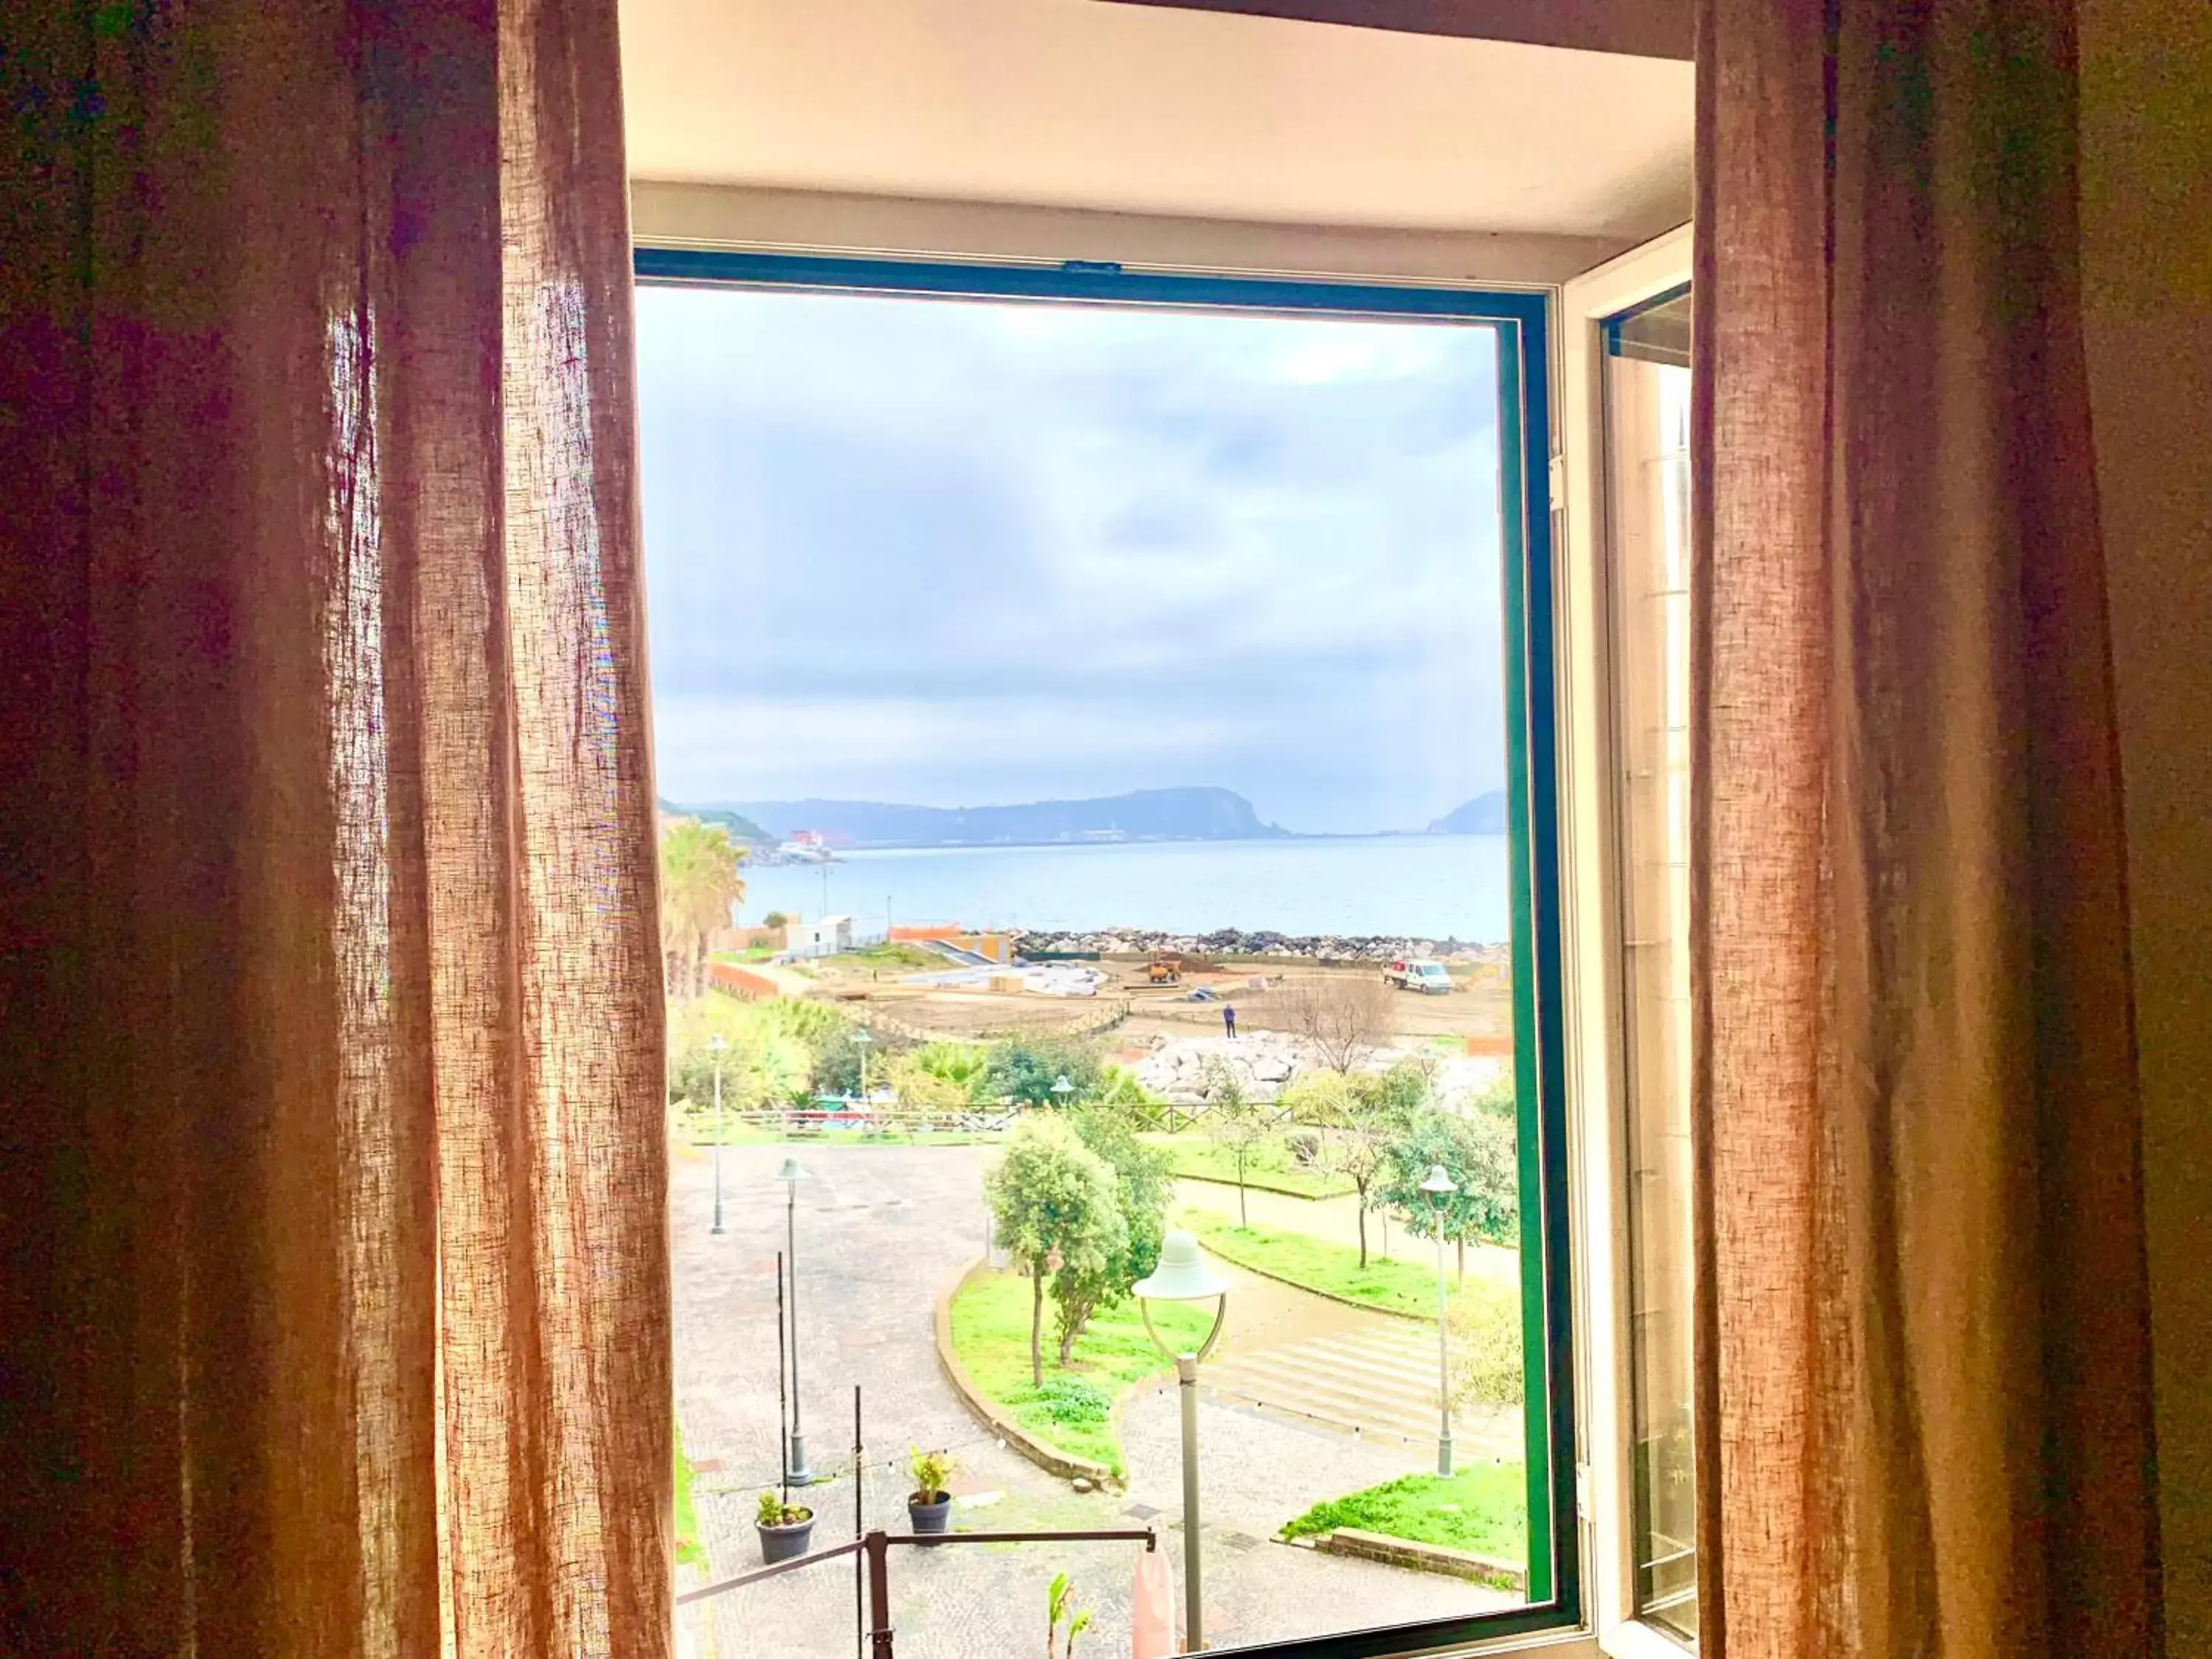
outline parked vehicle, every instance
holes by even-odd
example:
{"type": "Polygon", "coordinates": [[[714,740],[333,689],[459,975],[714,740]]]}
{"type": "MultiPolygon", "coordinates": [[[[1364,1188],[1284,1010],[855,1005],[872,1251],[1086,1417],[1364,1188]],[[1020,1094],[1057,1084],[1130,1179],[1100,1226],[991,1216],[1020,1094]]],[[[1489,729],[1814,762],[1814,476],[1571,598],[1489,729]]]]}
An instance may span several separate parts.
{"type": "Polygon", "coordinates": [[[1157,953],[1147,966],[1147,982],[1155,985],[1180,983],[1182,975],[1182,958],[1170,953],[1157,953]]]}
{"type": "Polygon", "coordinates": [[[1391,961],[1383,970],[1383,979],[1395,988],[1431,994],[1447,994],[1453,989],[1449,974],[1443,963],[1425,959],[1398,958],[1391,961]]]}

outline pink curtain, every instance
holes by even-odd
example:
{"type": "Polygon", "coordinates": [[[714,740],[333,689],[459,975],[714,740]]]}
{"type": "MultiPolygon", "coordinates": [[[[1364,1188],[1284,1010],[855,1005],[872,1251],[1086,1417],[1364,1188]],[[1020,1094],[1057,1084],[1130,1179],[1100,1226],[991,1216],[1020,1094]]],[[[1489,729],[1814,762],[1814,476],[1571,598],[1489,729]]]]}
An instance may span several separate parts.
{"type": "Polygon", "coordinates": [[[0,654],[9,680],[6,1187],[4,1489],[15,1564],[0,1580],[0,1645],[10,1652],[424,1656],[660,1655],[668,1650],[672,1435],[658,944],[634,453],[628,232],[613,0],[327,0],[57,6],[8,0],[0,59],[11,124],[0,281],[0,654]]]}
{"type": "Polygon", "coordinates": [[[1701,1625],[1707,1654],[1802,1659],[2139,1655],[2160,1645],[2137,1107],[2110,666],[2075,288],[2074,21],[2068,0],[1702,0],[1700,15],[1692,957],[1701,1262],[1701,1625]]]}

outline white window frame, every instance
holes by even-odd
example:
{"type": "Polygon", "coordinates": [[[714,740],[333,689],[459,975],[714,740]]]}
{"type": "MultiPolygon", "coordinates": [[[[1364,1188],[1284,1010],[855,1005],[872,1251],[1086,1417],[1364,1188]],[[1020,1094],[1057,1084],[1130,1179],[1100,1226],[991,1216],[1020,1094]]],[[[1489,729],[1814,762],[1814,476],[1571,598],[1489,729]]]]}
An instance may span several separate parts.
{"type": "Polygon", "coordinates": [[[1562,975],[1577,1267],[1582,1464],[1577,1471],[1590,1624],[1601,1650],[1613,1659],[1680,1659],[1695,1648],[1636,1616],[1632,1528],[1632,1404],[1628,1288],[1629,1218],[1619,822],[1607,501],[1603,323],[1691,281],[1692,234],[1686,225],[1565,283],[1558,317],[1561,459],[1553,496],[1565,519],[1554,542],[1563,562],[1554,592],[1561,684],[1558,728],[1561,823],[1562,975]]]}

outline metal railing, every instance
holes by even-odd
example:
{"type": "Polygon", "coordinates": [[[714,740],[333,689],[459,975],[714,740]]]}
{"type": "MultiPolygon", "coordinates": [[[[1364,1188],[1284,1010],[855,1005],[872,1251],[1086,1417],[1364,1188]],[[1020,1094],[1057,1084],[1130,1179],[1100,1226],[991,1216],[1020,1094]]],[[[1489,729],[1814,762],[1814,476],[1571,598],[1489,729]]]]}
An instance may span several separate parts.
{"type": "Polygon", "coordinates": [[[675,1604],[679,1607],[700,1601],[797,1570],[859,1553],[865,1560],[868,1608],[867,1632],[872,1659],[896,1659],[887,1566],[890,1547],[894,1545],[935,1547],[962,1545],[1065,1541],[1142,1540],[1148,1552],[1158,1549],[1158,1534],[1152,1528],[1097,1529],[894,1534],[878,1528],[848,1542],[748,1571],[677,1595],[675,1604]]]}

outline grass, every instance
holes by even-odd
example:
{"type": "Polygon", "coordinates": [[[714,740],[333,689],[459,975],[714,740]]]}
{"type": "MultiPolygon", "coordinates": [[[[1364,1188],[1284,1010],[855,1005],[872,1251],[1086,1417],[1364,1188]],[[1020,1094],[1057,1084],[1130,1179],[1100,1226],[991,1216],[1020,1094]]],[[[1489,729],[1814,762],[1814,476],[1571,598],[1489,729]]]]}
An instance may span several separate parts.
{"type": "Polygon", "coordinates": [[[861,946],[817,961],[812,966],[835,968],[842,970],[894,969],[903,972],[935,966],[943,968],[950,965],[936,953],[906,942],[892,941],[861,946]]]}
{"type": "Polygon", "coordinates": [[[1485,1462],[1465,1468],[1446,1479],[1426,1474],[1412,1474],[1316,1505],[1282,1528],[1285,1540],[1348,1528],[1409,1540],[1435,1544],[1505,1561],[1523,1562],[1527,1556],[1525,1470],[1520,1462],[1485,1462]]]}
{"type": "Polygon", "coordinates": [[[694,1468],[684,1450],[679,1425],[676,1434],[674,1460],[676,1559],[679,1565],[707,1565],[707,1558],[700,1539],[693,1495],[694,1468]]]}
{"type": "Polygon", "coordinates": [[[1433,1319],[1437,1296],[1436,1273],[1431,1265],[1379,1258],[1370,1252],[1367,1267],[1360,1267],[1356,1243],[1335,1243],[1303,1233],[1258,1226],[1238,1226],[1231,1216],[1202,1209],[1184,1209],[1179,1223],[1196,1233],[1207,1248],[1232,1263],[1264,1272],[1301,1286],[1389,1312],[1433,1319]]]}
{"type": "MultiPolygon", "coordinates": [[[[1026,1431],[1065,1454],[1106,1465],[1118,1478],[1124,1469],[1111,1418],[1112,1403],[1132,1385],[1165,1371],[1170,1366],[1147,1335],[1137,1305],[1132,1299],[1097,1315],[1074,1347],[1072,1366],[1064,1372],[1057,1366],[1054,1307],[1048,1292],[1044,1319],[1045,1383],[1042,1391],[1032,1385],[1029,1349],[1031,1289],[1029,1280],[1009,1271],[974,1274],[956,1295],[950,1308],[953,1350],[983,1394],[1006,1411],[1026,1431]]],[[[1153,1322],[1170,1345],[1194,1348],[1210,1328],[1213,1309],[1208,1305],[1156,1308],[1153,1322]]]]}
{"type": "Polygon", "coordinates": [[[751,946],[741,951],[718,951],[710,954],[710,961],[737,964],[749,964],[767,962],[780,953],[769,946],[751,946]]]}
{"type": "MultiPolygon", "coordinates": [[[[1246,1160],[1245,1184],[1318,1200],[1354,1192],[1353,1183],[1340,1176],[1329,1176],[1297,1164],[1285,1144],[1273,1139],[1255,1148],[1246,1160]]],[[[1234,1154],[1201,1133],[1149,1133],[1139,1138],[1169,1153],[1175,1176],[1234,1184],[1237,1176],[1234,1154]]]]}

